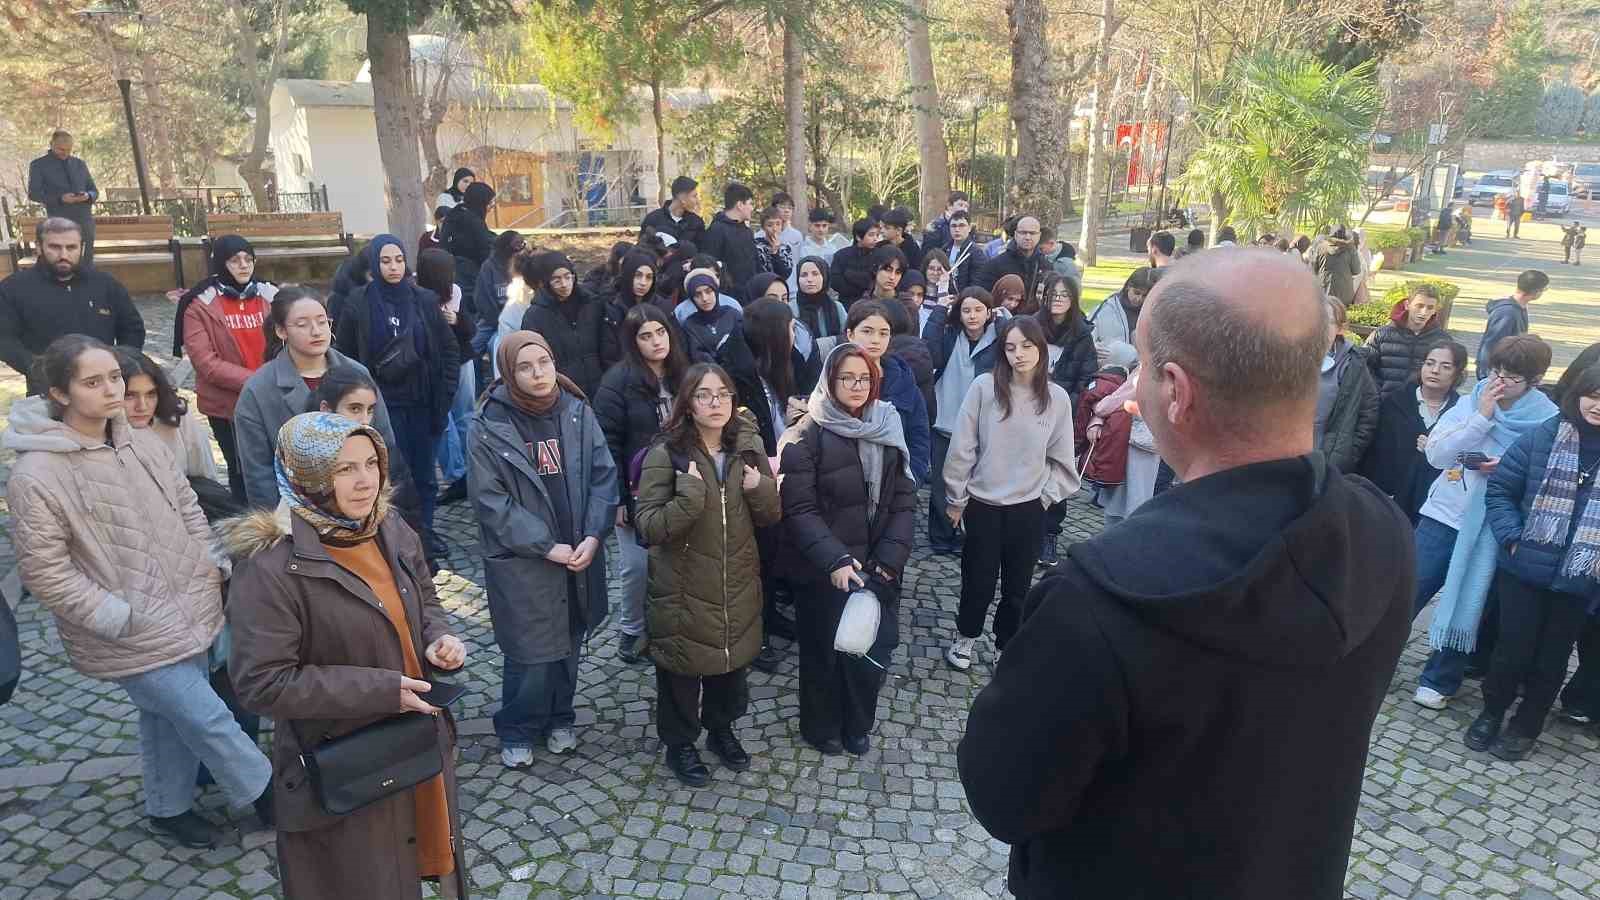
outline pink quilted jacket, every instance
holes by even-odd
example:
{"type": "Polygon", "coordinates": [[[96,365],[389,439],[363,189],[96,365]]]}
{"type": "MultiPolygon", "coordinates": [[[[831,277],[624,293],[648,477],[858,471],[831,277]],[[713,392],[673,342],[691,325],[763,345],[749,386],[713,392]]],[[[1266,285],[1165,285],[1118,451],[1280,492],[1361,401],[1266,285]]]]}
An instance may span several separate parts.
{"type": "Polygon", "coordinates": [[[113,420],[111,445],[86,436],[49,417],[44,399],[31,397],[14,402],[2,444],[20,454],[7,484],[14,542],[25,586],[54,616],[72,665],[85,675],[110,680],[150,671],[206,651],[222,627],[221,576],[211,552],[212,535],[192,490],[160,438],[148,431],[133,431],[121,416],[113,420]]]}

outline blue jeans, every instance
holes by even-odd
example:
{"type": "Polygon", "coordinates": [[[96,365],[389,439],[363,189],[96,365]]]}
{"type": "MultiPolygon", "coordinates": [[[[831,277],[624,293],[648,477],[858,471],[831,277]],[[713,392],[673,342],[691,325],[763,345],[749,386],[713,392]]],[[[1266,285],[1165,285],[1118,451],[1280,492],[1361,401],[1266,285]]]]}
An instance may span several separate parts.
{"type": "Polygon", "coordinates": [[[201,653],[187,659],[117,681],[139,710],[140,737],[146,814],[164,819],[182,814],[192,809],[199,767],[203,761],[226,796],[231,807],[243,807],[258,799],[270,783],[273,767],[257,745],[245,735],[235,717],[210,684],[206,653],[201,653]]]}
{"type": "Polygon", "coordinates": [[[487,323],[480,322],[471,340],[471,345],[475,355],[481,355],[489,350],[492,339],[498,331],[497,323],[487,323]]]}
{"type": "MultiPolygon", "coordinates": [[[[1414,620],[1445,584],[1458,531],[1424,515],[1419,521],[1415,534],[1417,565],[1417,591],[1414,604],[1414,620]]],[[[1421,685],[1448,697],[1455,694],[1462,684],[1466,667],[1471,654],[1449,648],[1432,651],[1419,680],[1421,685]]]]}
{"type": "Polygon", "coordinates": [[[445,429],[436,442],[436,455],[441,472],[447,482],[453,482],[464,477],[467,471],[467,433],[475,398],[475,364],[471,359],[461,365],[458,387],[450,410],[445,429]]]}
{"type": "Polygon", "coordinates": [[[505,659],[503,663],[502,708],[492,716],[494,728],[503,748],[530,748],[555,728],[571,728],[575,723],[574,703],[580,654],[576,650],[564,660],[528,665],[505,659]]]}
{"type": "Polygon", "coordinates": [[[428,408],[405,406],[390,406],[388,410],[398,449],[410,468],[418,495],[424,540],[432,535],[435,509],[437,501],[436,444],[438,437],[431,432],[432,413],[428,408]]]}

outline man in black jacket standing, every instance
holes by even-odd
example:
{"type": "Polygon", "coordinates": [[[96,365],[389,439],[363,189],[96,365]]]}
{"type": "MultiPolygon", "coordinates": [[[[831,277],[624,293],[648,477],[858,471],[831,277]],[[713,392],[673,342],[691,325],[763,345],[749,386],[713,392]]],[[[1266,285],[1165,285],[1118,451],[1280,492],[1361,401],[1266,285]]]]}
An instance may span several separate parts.
{"type": "Polygon", "coordinates": [[[1371,731],[1409,629],[1415,553],[1406,517],[1368,481],[1338,473],[1311,447],[1318,375],[1331,332],[1328,314],[1313,276],[1297,261],[1264,249],[1190,257],[1173,266],[1149,296],[1135,332],[1143,368],[1136,399],[1160,451],[1182,481],[1094,539],[1072,546],[1065,561],[1031,593],[1024,622],[973,707],[959,753],[960,772],[974,814],[993,835],[1012,845],[1009,887],[1018,897],[1225,898],[1232,900],[1337,900],[1341,897],[1371,731]],[[1184,548],[1173,559],[1160,548],[1184,548]]]}
{"type": "Polygon", "coordinates": [[[44,206],[48,217],[64,218],[79,224],[83,244],[82,265],[92,264],[95,227],[92,209],[98,197],[98,189],[85,161],[72,155],[74,140],[71,134],[63,130],[57,130],[52,134],[49,151],[44,155],[31,161],[29,168],[28,195],[30,200],[44,206]]]}
{"type": "Polygon", "coordinates": [[[754,211],[753,193],[748,187],[738,182],[729,182],[724,193],[724,209],[715,215],[700,245],[700,250],[721,261],[727,273],[732,296],[748,301],[756,298],[742,298],[742,294],[751,278],[760,270],[757,247],[749,223],[754,211]]]}
{"type": "Polygon", "coordinates": [[[997,280],[1008,274],[1017,274],[1024,283],[1024,298],[1034,297],[1038,285],[1043,259],[1038,250],[1042,232],[1040,221],[1034,216],[1023,216],[1018,219],[1012,238],[1003,250],[987,261],[979,272],[976,285],[992,291],[997,280]]]}
{"type": "Polygon", "coordinates": [[[647,243],[652,233],[669,234],[678,242],[688,241],[699,248],[704,237],[706,228],[704,221],[698,214],[699,198],[697,193],[698,183],[692,178],[680,175],[674,179],[671,185],[671,199],[659,208],[651,211],[642,221],[640,231],[640,243],[647,243]]]}
{"type": "Polygon", "coordinates": [[[44,386],[33,379],[33,360],[58,337],[76,333],[92,336],[109,345],[142,350],[145,338],[145,326],[126,289],[111,275],[81,264],[82,236],[78,223],[62,218],[47,218],[39,223],[35,237],[39,255],[32,268],[20,270],[0,281],[0,360],[28,378],[27,394],[41,394],[44,386]]]}

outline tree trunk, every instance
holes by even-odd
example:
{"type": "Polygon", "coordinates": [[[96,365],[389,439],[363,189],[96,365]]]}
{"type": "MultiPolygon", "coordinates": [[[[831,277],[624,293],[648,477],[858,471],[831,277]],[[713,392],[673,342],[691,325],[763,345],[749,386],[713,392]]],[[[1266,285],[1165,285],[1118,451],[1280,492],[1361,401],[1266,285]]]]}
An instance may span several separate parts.
{"type": "Polygon", "coordinates": [[[948,151],[944,136],[940,99],[932,56],[930,31],[927,19],[927,0],[911,0],[908,27],[907,55],[911,86],[911,97],[918,138],[918,151],[921,162],[919,186],[919,218],[925,223],[931,221],[945,206],[951,186],[948,151]]]}
{"type": "Polygon", "coordinates": [[[1048,8],[1041,0],[1010,0],[1008,7],[1011,43],[1011,92],[1010,115],[1015,124],[1017,148],[1010,181],[1008,208],[1013,215],[1035,215],[1043,223],[1053,226],[1061,220],[1060,195],[1057,185],[1060,168],[1056,154],[1060,150],[1055,135],[1056,66],[1047,42],[1048,8]]]}
{"type": "Polygon", "coordinates": [[[411,71],[408,30],[405,24],[391,30],[382,16],[370,15],[367,19],[367,45],[374,98],[374,114],[380,157],[384,172],[386,205],[389,231],[396,236],[404,247],[414,247],[424,228],[427,217],[421,177],[422,167],[411,71]]]}
{"type": "Polygon", "coordinates": [[[1108,70],[1110,42],[1118,23],[1113,21],[1115,0],[1102,0],[1102,18],[1096,43],[1093,67],[1094,103],[1089,122],[1084,182],[1084,207],[1078,252],[1080,261],[1086,268],[1097,265],[1097,239],[1100,226],[1102,205],[1099,196],[1099,179],[1109,176],[1101,171],[1106,167],[1102,161],[1103,143],[1101,132],[1107,115],[1106,79],[1108,70]]]}
{"type": "Polygon", "coordinates": [[[649,85],[652,103],[652,119],[655,135],[656,165],[658,185],[657,202],[663,204],[670,200],[670,185],[666,169],[666,150],[665,115],[661,84],[659,77],[653,77],[649,85]]]}
{"type": "Polygon", "coordinates": [[[1213,191],[1210,199],[1211,213],[1208,231],[1207,246],[1214,246],[1216,242],[1218,231],[1225,224],[1230,212],[1226,197],[1219,191],[1213,191]]]}
{"type": "Polygon", "coordinates": [[[809,204],[806,173],[806,150],[805,65],[797,27],[793,21],[785,20],[784,25],[783,48],[783,90],[785,133],[785,161],[786,189],[793,201],[795,221],[800,222],[803,231],[809,204]]]}
{"type": "Polygon", "coordinates": [[[144,102],[141,112],[146,124],[148,163],[154,166],[158,196],[175,196],[178,187],[176,150],[167,118],[168,113],[160,81],[161,76],[155,58],[145,56],[140,59],[140,78],[144,102]]]}

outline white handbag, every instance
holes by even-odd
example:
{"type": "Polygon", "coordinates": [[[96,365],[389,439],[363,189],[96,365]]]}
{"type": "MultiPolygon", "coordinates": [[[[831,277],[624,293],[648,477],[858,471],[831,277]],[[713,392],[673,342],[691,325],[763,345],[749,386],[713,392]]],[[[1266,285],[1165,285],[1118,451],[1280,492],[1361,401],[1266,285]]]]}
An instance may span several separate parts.
{"type": "Polygon", "coordinates": [[[852,592],[847,599],[836,633],[834,646],[837,651],[857,656],[865,656],[877,639],[881,616],[881,604],[875,592],[863,587],[852,592]]]}

